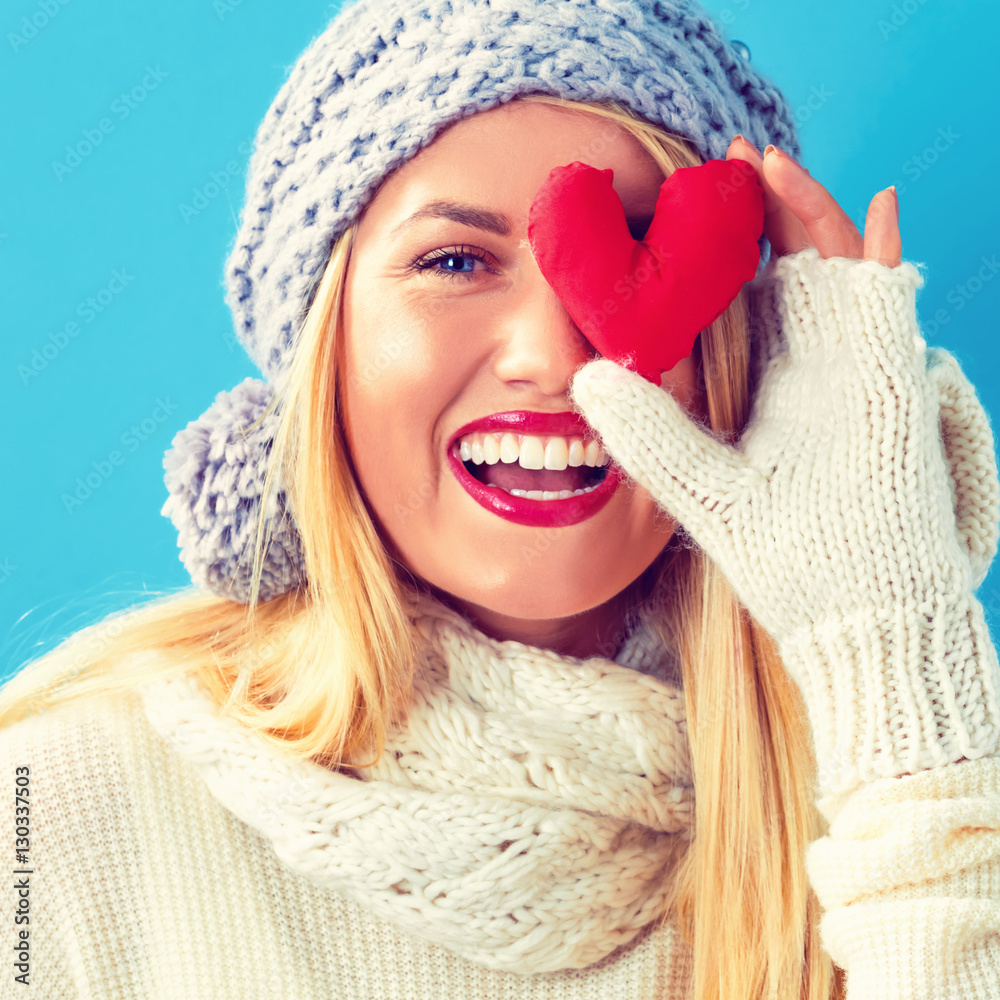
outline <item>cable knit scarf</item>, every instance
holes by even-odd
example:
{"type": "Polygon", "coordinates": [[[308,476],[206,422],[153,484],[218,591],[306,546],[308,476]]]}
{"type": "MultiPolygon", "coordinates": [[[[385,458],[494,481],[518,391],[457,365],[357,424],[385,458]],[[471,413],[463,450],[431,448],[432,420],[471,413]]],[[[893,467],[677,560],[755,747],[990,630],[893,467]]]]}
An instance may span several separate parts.
{"type": "Polygon", "coordinates": [[[526,974],[584,967],[601,959],[662,913],[677,838],[691,835],[694,802],[683,700],[672,660],[644,621],[632,632],[615,661],[597,657],[579,659],[517,642],[492,640],[442,603],[424,595],[413,621],[427,643],[406,722],[390,732],[382,759],[359,778],[284,756],[230,718],[217,715],[208,695],[191,677],[161,678],[140,688],[146,712],[155,729],[197,768],[217,800],[269,839],[282,862],[408,930],[487,967],[526,974]]]}

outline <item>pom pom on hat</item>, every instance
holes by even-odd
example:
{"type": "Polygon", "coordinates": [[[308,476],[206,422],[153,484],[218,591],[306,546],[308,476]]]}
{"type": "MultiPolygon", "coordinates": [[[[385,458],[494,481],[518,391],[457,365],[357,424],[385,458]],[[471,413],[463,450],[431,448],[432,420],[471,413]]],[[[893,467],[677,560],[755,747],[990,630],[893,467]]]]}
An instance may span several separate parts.
{"type": "Polygon", "coordinates": [[[301,543],[288,509],[286,494],[279,484],[266,507],[261,506],[267,464],[279,420],[277,410],[265,413],[273,398],[271,385],[249,377],[232,390],[220,392],[207,411],[176,434],[164,459],[165,480],[170,496],[160,512],[170,517],[178,531],[181,559],[195,584],[223,597],[244,603],[249,602],[253,552],[258,518],[264,516],[273,535],[265,554],[259,597],[263,601],[305,584],[301,543]]]}

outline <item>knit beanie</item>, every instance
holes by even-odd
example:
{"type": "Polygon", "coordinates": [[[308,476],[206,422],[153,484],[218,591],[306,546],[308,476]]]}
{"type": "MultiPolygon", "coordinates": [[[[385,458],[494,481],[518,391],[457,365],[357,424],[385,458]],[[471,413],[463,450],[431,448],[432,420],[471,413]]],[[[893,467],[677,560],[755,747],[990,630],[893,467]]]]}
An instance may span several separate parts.
{"type": "Polygon", "coordinates": [[[381,181],[456,121],[530,92],[582,101],[615,100],[694,145],[704,159],[723,159],[734,135],[739,132],[760,148],[772,142],[798,158],[800,152],[790,108],[780,92],[750,66],[744,47],[728,41],[696,0],[357,0],[344,6],[299,58],[259,127],[250,161],[241,221],[225,267],[226,301],[233,313],[236,335],[263,374],[220,393],[205,413],[176,435],[164,461],[169,497],[162,510],[178,528],[181,559],[196,585],[237,602],[249,601],[254,539],[258,520],[264,517],[270,537],[260,588],[261,601],[302,586],[307,581],[301,544],[282,484],[263,503],[262,488],[280,410],[267,413],[276,381],[290,365],[296,338],[335,243],[365,208],[381,181]]]}

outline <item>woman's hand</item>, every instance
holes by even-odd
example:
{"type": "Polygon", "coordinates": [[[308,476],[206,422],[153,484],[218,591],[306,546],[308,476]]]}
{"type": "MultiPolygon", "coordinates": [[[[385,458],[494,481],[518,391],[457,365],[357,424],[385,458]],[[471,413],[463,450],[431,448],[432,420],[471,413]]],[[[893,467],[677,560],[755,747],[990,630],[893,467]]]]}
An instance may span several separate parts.
{"type": "MultiPolygon", "coordinates": [[[[770,216],[776,257],[753,283],[758,340],[767,357],[749,422],[734,447],[694,420],[670,393],[605,358],[589,362],[573,377],[572,398],[618,465],[671,515],[725,575],[741,603],[775,641],[783,663],[801,690],[814,732],[820,794],[847,792],[862,781],[905,774],[993,752],[1000,743],[1000,696],[997,654],[971,586],[985,559],[972,560],[968,535],[957,520],[952,457],[940,438],[944,387],[963,379],[956,366],[929,366],[916,318],[915,295],[923,280],[914,264],[848,257],[853,228],[824,189],[796,190],[783,172],[770,216]],[[812,239],[825,240],[826,258],[812,239]]],[[[971,422],[970,454],[983,457],[970,467],[996,491],[992,436],[984,417],[971,422]]],[[[884,254],[885,226],[877,224],[859,248],[884,254]]],[[[978,401],[960,393],[975,413],[978,401]]],[[[958,495],[959,518],[969,510],[958,495]]]]}
{"type": "Polygon", "coordinates": [[[742,136],[736,135],[727,152],[726,159],[742,158],[755,168],[764,191],[765,203],[764,235],[771,244],[774,257],[796,252],[810,246],[816,246],[822,258],[843,257],[878,261],[892,269],[901,263],[901,241],[898,223],[898,201],[893,188],[888,188],[876,194],[870,204],[866,219],[864,237],[829,192],[792,158],[773,146],[768,146],[764,156],[742,136]]]}
{"type": "MultiPolygon", "coordinates": [[[[782,150],[769,145],[763,155],[740,134],[732,140],[725,159],[741,158],[755,168],[764,191],[765,235],[771,244],[773,258],[790,254],[814,245],[823,258],[842,257],[874,260],[894,269],[901,264],[901,241],[898,223],[898,200],[893,187],[876,193],[867,212],[864,238],[829,192],[782,150]]],[[[952,356],[934,349],[928,373],[937,383],[941,400],[941,427],[956,497],[956,513],[962,541],[972,563],[974,587],[980,585],[995,555],[1000,533],[995,459],[989,422],[974,389],[952,356]],[[967,469],[983,470],[983,475],[969,475],[967,469]]]]}

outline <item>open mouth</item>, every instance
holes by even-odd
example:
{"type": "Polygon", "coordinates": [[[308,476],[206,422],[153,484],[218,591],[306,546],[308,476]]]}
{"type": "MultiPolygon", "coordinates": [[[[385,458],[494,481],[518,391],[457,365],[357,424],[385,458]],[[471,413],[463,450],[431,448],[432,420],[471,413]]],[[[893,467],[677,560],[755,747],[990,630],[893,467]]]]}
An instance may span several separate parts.
{"type": "Polygon", "coordinates": [[[448,454],[448,462],[460,486],[480,507],[512,523],[533,527],[570,527],[595,517],[612,500],[624,480],[624,474],[595,440],[583,445],[581,438],[571,441],[568,448],[562,439],[547,442],[543,452],[538,440],[527,434],[516,451],[511,442],[503,439],[495,446],[491,439],[453,442],[448,454]],[[565,468],[524,468],[521,461],[530,465],[561,466],[565,460],[565,468]]]}
{"type": "Polygon", "coordinates": [[[542,469],[525,469],[517,462],[476,463],[470,459],[462,463],[470,475],[484,485],[498,487],[513,495],[534,499],[543,499],[532,494],[559,494],[561,498],[588,493],[595,489],[607,476],[608,466],[588,466],[568,467],[562,470],[542,469]]]}

